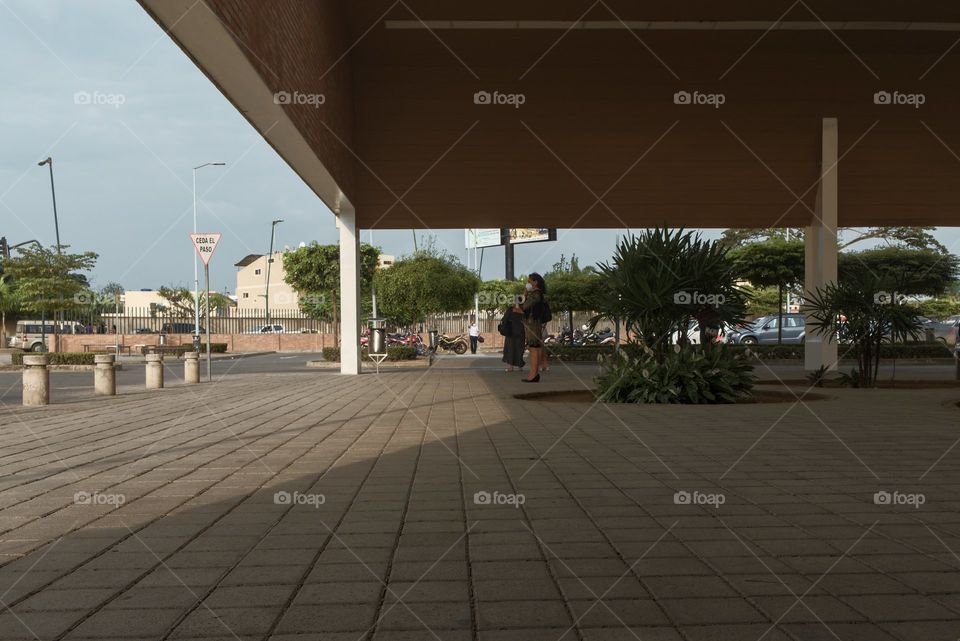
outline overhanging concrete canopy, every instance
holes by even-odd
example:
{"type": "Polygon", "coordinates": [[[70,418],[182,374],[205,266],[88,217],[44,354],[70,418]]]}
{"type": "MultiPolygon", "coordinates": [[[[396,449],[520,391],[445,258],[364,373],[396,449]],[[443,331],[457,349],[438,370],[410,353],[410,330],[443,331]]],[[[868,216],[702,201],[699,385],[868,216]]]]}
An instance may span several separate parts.
{"type": "Polygon", "coordinates": [[[960,5],[944,2],[788,2],[669,3],[608,0],[594,4],[564,0],[472,4],[423,0],[350,2],[329,0],[140,0],[143,5],[330,208],[355,206],[359,226],[385,228],[541,225],[560,227],[639,227],[655,225],[710,227],[807,226],[813,215],[820,172],[822,118],[835,116],[839,124],[839,225],[847,226],[898,224],[955,225],[960,201],[959,46],[960,5]],[[522,94],[523,105],[476,104],[476,93],[522,94]],[[697,97],[722,94],[724,104],[676,104],[678,91],[697,97]],[[276,93],[302,97],[277,105],[276,93]]]}

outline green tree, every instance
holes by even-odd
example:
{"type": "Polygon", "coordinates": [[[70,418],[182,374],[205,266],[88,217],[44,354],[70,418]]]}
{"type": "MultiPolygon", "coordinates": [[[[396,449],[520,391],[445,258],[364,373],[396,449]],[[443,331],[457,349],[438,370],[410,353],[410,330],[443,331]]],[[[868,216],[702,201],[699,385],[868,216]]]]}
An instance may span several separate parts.
{"type": "Polygon", "coordinates": [[[776,287],[765,287],[761,288],[749,286],[745,288],[749,295],[747,303],[747,311],[748,315],[754,318],[776,314],[781,302],[779,289],[776,287]]]}
{"type": "Polygon", "coordinates": [[[918,307],[920,314],[929,318],[940,319],[953,315],[960,314],[960,299],[950,296],[932,298],[919,302],[918,307]]]}
{"type": "MultiPolygon", "coordinates": [[[[47,248],[39,246],[26,246],[17,249],[19,256],[4,261],[4,272],[15,282],[21,308],[30,312],[45,314],[76,309],[85,304],[85,292],[89,291],[88,279],[83,273],[93,269],[98,255],[92,252],[76,253],[58,253],[55,248],[47,248]]],[[[61,250],[68,248],[61,244],[61,250]]]]}
{"type": "Polygon", "coordinates": [[[523,293],[525,280],[519,280],[509,281],[502,279],[493,279],[495,280],[486,281],[481,284],[479,294],[479,308],[483,310],[492,311],[502,311],[507,307],[511,305],[515,297],[523,293]]]}
{"type": "Polygon", "coordinates": [[[6,323],[6,313],[17,311],[19,304],[15,290],[9,278],[6,274],[0,274],[0,347],[4,348],[7,346],[6,323]]]}
{"type": "Polygon", "coordinates": [[[403,257],[388,269],[377,271],[374,281],[383,313],[399,325],[408,326],[423,320],[430,314],[464,311],[472,306],[474,294],[480,289],[481,283],[478,277],[451,255],[433,250],[423,250],[408,257],[403,257]]]}
{"type": "MultiPolygon", "coordinates": [[[[339,344],[340,251],[339,245],[322,245],[315,242],[282,255],[286,282],[296,290],[300,299],[300,307],[306,313],[319,320],[329,320],[333,322],[335,335],[335,344],[339,344]]],[[[361,301],[368,300],[380,252],[379,248],[366,244],[361,244],[359,255],[360,271],[361,301]]]]}
{"type": "Polygon", "coordinates": [[[783,296],[784,290],[802,285],[804,278],[804,268],[805,254],[803,242],[773,237],[763,241],[742,245],[730,251],[729,256],[733,260],[736,273],[739,278],[746,280],[754,287],[776,287],[778,292],[778,343],[782,343],[782,332],[783,296]]]}
{"type": "MultiPolygon", "coordinates": [[[[195,314],[194,299],[194,293],[185,287],[175,286],[163,286],[158,291],[158,295],[167,302],[166,308],[173,316],[193,318],[195,314]]],[[[233,305],[233,301],[227,296],[221,293],[210,291],[210,310],[224,309],[233,305]]],[[[200,292],[199,299],[201,320],[208,318],[205,292],[200,292]]]]}
{"type": "Polygon", "coordinates": [[[853,279],[863,282],[869,276],[878,279],[880,289],[907,295],[925,295],[936,296],[945,292],[957,278],[960,270],[960,260],[956,255],[925,249],[913,249],[901,247],[881,247],[857,252],[843,252],[838,257],[838,272],[840,280],[853,279]]]}
{"type": "MultiPolygon", "coordinates": [[[[910,226],[884,226],[882,227],[872,227],[862,232],[855,228],[840,228],[839,232],[854,233],[853,237],[845,242],[839,243],[839,250],[846,249],[855,244],[869,240],[879,240],[890,246],[897,246],[910,249],[931,250],[948,254],[947,248],[934,238],[931,232],[936,227],[910,226]]],[[[721,244],[731,248],[749,243],[774,239],[786,239],[786,228],[730,228],[723,231],[720,240],[721,244]]],[[[789,237],[794,240],[803,240],[804,232],[802,228],[791,228],[789,237]]]]}
{"type": "Polygon", "coordinates": [[[590,266],[581,268],[575,253],[568,261],[563,254],[560,259],[544,277],[547,283],[548,299],[552,309],[565,312],[567,319],[567,324],[572,328],[572,315],[574,311],[592,311],[597,309],[601,302],[602,279],[594,267],[590,266]]]}

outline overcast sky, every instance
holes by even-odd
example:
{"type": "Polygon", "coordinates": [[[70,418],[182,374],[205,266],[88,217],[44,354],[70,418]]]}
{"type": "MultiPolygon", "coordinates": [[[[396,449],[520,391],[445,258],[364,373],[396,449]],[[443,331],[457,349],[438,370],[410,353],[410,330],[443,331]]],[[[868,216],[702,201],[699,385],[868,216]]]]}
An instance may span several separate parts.
{"type": "MultiPolygon", "coordinates": [[[[333,215],[133,0],[0,0],[0,231],[12,244],[32,239],[51,245],[55,242],[48,170],[36,162],[53,155],[61,240],[75,251],[96,251],[100,256],[92,281],[98,287],[115,280],[130,290],[193,283],[191,167],[207,162],[224,161],[227,167],[209,167],[198,171],[199,231],[221,231],[224,235],[211,266],[212,289],[234,292],[236,262],[248,253],[267,253],[271,219],[282,218],[287,222],[278,227],[277,247],[296,246],[302,241],[337,242],[333,215]]],[[[592,230],[566,235],[561,229],[559,242],[517,247],[517,273],[548,270],[561,254],[577,253],[584,265],[609,258],[617,231],[592,230]]],[[[401,255],[413,251],[411,231],[376,231],[375,241],[388,254],[401,255]]],[[[435,232],[440,245],[465,260],[462,229],[435,232]]],[[[485,251],[483,278],[503,277],[503,250],[496,248],[485,251]]],[[[939,240],[952,247],[960,246],[960,229],[950,228],[938,231],[939,240]]]]}

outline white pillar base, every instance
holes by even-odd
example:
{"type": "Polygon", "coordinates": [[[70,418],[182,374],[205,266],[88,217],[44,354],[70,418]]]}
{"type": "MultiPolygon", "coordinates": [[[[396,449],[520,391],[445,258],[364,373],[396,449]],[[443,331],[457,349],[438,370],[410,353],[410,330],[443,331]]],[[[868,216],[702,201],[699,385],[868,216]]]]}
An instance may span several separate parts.
{"type": "Polygon", "coordinates": [[[356,220],[356,214],[354,208],[343,206],[338,215],[338,223],[340,238],[340,295],[341,343],[340,347],[341,365],[341,374],[357,375],[361,372],[360,351],[360,328],[359,235],[356,220]]]}
{"type": "MultiPolygon", "coordinates": [[[[822,152],[820,178],[816,209],[816,216],[812,218],[810,226],[805,228],[805,290],[809,293],[837,281],[838,164],[838,122],[836,118],[824,118],[822,122],[822,152]]],[[[808,314],[804,350],[804,363],[806,371],[814,371],[824,366],[831,371],[837,370],[838,346],[833,336],[827,337],[816,334],[810,325],[811,319],[808,314]]]]}

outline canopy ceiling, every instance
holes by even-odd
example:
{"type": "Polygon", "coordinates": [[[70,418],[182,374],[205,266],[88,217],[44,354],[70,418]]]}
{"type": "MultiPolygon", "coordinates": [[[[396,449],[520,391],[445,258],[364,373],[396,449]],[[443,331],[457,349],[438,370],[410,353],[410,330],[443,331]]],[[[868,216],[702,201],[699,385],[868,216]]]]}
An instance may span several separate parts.
{"type": "Polygon", "coordinates": [[[140,0],[144,7],[330,207],[355,207],[361,227],[404,228],[506,227],[797,226],[809,223],[816,200],[822,118],[838,117],[840,134],[839,219],[844,226],[899,224],[955,225],[960,193],[960,86],[960,5],[944,2],[838,3],[834,1],[640,2],[633,0],[456,3],[436,0],[358,1],[140,0]],[[484,93],[503,96],[506,104],[484,104],[484,93]],[[278,91],[294,96],[288,104],[274,99],[278,91]]]}

